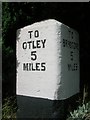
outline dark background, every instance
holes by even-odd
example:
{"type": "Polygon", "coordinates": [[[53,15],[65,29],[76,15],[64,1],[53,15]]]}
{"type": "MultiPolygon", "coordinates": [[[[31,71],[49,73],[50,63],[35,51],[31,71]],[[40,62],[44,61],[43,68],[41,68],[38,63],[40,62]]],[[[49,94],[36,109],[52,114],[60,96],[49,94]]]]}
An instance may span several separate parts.
{"type": "Polygon", "coordinates": [[[90,3],[82,3],[84,2],[76,3],[70,3],[56,2],[52,3],[46,2],[41,2],[37,3],[31,2],[23,2],[19,3],[19,2],[16,3],[12,2],[8,3],[4,2],[6,3],[2,3],[2,40],[3,44],[2,49],[2,66],[3,64],[2,72],[3,94],[3,98],[7,97],[8,96],[12,96],[16,94],[16,30],[27,25],[29,25],[35,22],[37,22],[48,19],[55,19],[61,22],[78,31],[79,35],[80,43],[80,97],[82,100],[84,95],[85,97],[85,99],[90,100],[89,95],[90,97],[90,46],[89,48],[90,42],[90,3]]]}

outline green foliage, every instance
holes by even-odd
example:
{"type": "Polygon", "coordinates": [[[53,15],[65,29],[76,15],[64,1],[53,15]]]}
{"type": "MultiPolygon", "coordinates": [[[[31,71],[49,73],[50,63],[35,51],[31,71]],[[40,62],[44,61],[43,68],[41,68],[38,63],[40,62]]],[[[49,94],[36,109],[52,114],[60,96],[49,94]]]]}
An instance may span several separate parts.
{"type": "Polygon", "coordinates": [[[7,96],[9,93],[9,96],[13,94],[14,96],[15,86],[16,85],[15,78],[15,70],[16,72],[15,67],[15,53],[12,48],[8,46],[8,47],[5,46],[3,42],[2,43],[2,54],[3,52],[2,57],[2,62],[3,66],[2,71],[3,69],[2,75],[3,89],[3,96],[7,96]]]}
{"type": "Polygon", "coordinates": [[[76,119],[81,120],[85,119],[86,116],[89,112],[90,114],[90,102],[89,102],[85,104],[83,104],[83,105],[78,107],[78,109],[73,111],[74,112],[70,112],[70,117],[66,120],[71,120],[76,119]]]}
{"type": "Polygon", "coordinates": [[[14,62],[14,52],[12,48],[8,46],[8,47],[5,46],[4,43],[2,43],[2,53],[3,53],[3,56],[2,56],[2,62],[4,66],[3,66],[3,73],[2,76],[3,76],[3,82],[4,80],[9,80],[10,81],[11,76],[13,76],[14,73],[13,73],[13,68],[15,67],[15,64],[12,63],[14,62]],[[7,64],[7,62],[9,63],[7,64]],[[4,75],[7,75],[7,76],[4,75]],[[7,78],[8,75],[8,78],[7,78]],[[7,73],[7,74],[6,74],[7,73]],[[12,74],[11,73],[12,73],[12,74]]]}
{"type": "Polygon", "coordinates": [[[2,109],[2,118],[3,118],[7,119],[12,118],[12,119],[13,120],[13,118],[16,118],[16,109],[17,111],[16,101],[15,97],[9,97],[11,98],[6,98],[4,101],[4,103],[2,109]]]}
{"type": "MultiPolygon", "coordinates": [[[[14,93],[15,95],[16,83],[16,33],[17,29],[21,28],[22,27],[32,23],[32,22],[37,19],[32,19],[35,17],[31,17],[36,15],[39,16],[35,13],[37,13],[37,7],[35,3],[29,3],[25,2],[21,3],[12,3],[14,2],[10,3],[7,2],[2,4],[2,43],[3,41],[2,48],[2,58],[3,70],[2,74],[3,84],[3,89],[4,87],[3,92],[4,94],[2,95],[8,96],[5,94],[8,94],[9,95],[14,93]]],[[[38,18],[37,16],[36,18],[38,18]]]]}

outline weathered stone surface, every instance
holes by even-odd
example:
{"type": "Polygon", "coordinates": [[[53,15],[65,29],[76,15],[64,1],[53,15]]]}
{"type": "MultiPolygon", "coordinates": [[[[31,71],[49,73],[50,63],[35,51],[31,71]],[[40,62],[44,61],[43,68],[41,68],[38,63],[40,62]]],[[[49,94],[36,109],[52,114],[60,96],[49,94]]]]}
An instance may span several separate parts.
{"type": "Polygon", "coordinates": [[[33,118],[56,118],[65,119],[62,117],[65,117],[64,112],[66,110],[65,106],[66,106],[63,101],[79,92],[79,36],[77,32],[71,28],[55,20],[51,19],[49,20],[48,20],[36,23],[33,24],[20,29],[17,32],[17,48],[16,46],[17,54],[17,101],[19,108],[18,113],[18,117],[33,118]],[[57,106],[58,104],[55,103],[59,103],[60,106],[59,106],[57,110],[57,106]],[[55,102],[55,100],[57,101],[59,102],[55,102]]]}
{"type": "Polygon", "coordinates": [[[17,93],[18,95],[22,95],[36,97],[46,98],[54,100],[54,99],[59,100],[65,99],[79,92],[79,42],[78,33],[74,30],[63,24],[55,20],[50,19],[52,20],[48,20],[33,24],[20,29],[19,32],[17,39],[17,65],[18,63],[17,70],[17,93]]]}
{"type": "Polygon", "coordinates": [[[52,99],[60,99],[65,99],[79,92],[79,44],[78,33],[74,30],[59,22],[55,20],[46,20],[48,21],[44,21],[27,26],[19,30],[19,34],[17,38],[17,59],[18,63],[17,70],[17,94],[20,95],[24,95],[28,96],[45,98],[52,99]]]}

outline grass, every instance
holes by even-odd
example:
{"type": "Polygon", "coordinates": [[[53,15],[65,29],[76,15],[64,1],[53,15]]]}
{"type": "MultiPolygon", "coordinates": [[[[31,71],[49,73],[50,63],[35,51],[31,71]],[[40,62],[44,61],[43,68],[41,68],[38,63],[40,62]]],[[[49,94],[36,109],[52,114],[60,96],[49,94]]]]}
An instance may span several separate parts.
{"type": "MultiPolygon", "coordinates": [[[[5,99],[4,99],[2,107],[2,119],[9,119],[14,120],[16,117],[17,106],[16,97],[14,96],[10,97],[9,97],[5,99]]],[[[70,112],[70,116],[66,119],[69,120],[90,120],[90,102],[87,103],[82,105],[83,106],[78,106],[77,110],[75,110],[72,112],[70,112]]]]}
{"type": "Polygon", "coordinates": [[[70,112],[70,117],[66,120],[90,120],[90,100],[88,103],[81,105],[83,106],[78,106],[77,110],[75,110],[72,112],[70,112]]]}
{"type": "Polygon", "coordinates": [[[17,106],[16,103],[16,97],[14,96],[12,97],[11,97],[4,99],[2,107],[2,119],[10,119],[14,120],[16,117],[17,106]]]}

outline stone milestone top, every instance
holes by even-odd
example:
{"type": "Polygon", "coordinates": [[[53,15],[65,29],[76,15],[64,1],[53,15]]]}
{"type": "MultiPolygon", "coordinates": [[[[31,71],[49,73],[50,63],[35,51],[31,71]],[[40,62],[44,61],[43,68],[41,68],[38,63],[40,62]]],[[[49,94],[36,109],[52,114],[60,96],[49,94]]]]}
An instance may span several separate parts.
{"type": "Polygon", "coordinates": [[[69,29],[70,29],[74,30],[75,33],[79,36],[78,32],[77,31],[72,28],[71,28],[68,26],[54,19],[47,19],[49,20],[45,20],[38,22],[34,23],[30,25],[28,25],[17,30],[17,35],[19,30],[20,31],[25,29],[29,29],[29,27],[32,28],[38,28],[36,27],[40,28],[46,26],[52,26],[57,25],[62,26],[60,25],[67,27],[69,29]]]}
{"type": "Polygon", "coordinates": [[[24,29],[29,27],[30,25],[31,29],[33,27],[37,27],[35,26],[40,27],[42,26],[43,27],[47,25],[48,25],[61,24],[62,24],[62,23],[54,19],[47,19],[49,20],[45,20],[38,22],[32,24],[24,27],[19,29],[24,29]]]}

